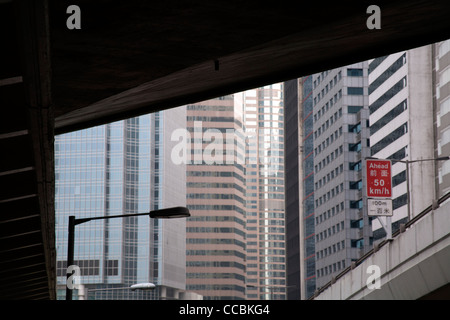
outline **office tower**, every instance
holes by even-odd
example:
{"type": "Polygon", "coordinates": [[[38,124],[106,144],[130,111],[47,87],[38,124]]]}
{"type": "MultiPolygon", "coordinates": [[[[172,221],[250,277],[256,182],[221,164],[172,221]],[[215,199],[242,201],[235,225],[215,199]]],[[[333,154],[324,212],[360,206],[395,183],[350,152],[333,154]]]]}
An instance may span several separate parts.
{"type": "Polygon", "coordinates": [[[365,193],[363,187],[364,183],[362,175],[365,157],[369,155],[368,110],[367,75],[367,62],[362,62],[343,67],[326,71],[312,75],[313,88],[312,93],[313,105],[313,132],[308,133],[314,136],[314,197],[316,286],[320,288],[372,246],[370,221],[364,211],[365,193]]]}
{"type": "Polygon", "coordinates": [[[300,104],[301,115],[300,120],[301,144],[301,162],[299,165],[301,172],[301,187],[302,193],[300,210],[301,242],[301,263],[303,263],[301,270],[301,278],[302,298],[310,297],[316,289],[315,244],[315,219],[314,214],[315,210],[314,193],[314,140],[313,97],[312,93],[313,87],[312,76],[301,78],[301,84],[299,93],[301,97],[300,104]]]}
{"type": "Polygon", "coordinates": [[[304,289],[300,286],[303,285],[302,274],[303,269],[300,268],[302,248],[300,226],[300,211],[303,207],[300,200],[300,193],[303,193],[302,172],[300,167],[301,153],[303,150],[303,139],[300,133],[303,116],[300,102],[302,98],[302,78],[284,82],[285,133],[285,187],[286,196],[285,207],[286,229],[286,270],[287,292],[287,299],[292,300],[299,300],[304,289]]]}
{"type": "MultiPolygon", "coordinates": [[[[436,158],[450,155],[450,67],[450,39],[433,45],[433,72],[434,108],[436,112],[434,113],[436,117],[434,123],[436,130],[436,143],[435,156],[436,158]]],[[[436,183],[435,189],[436,191],[436,199],[444,195],[450,191],[450,161],[437,162],[436,183]]]]}
{"type": "MultiPolygon", "coordinates": [[[[185,205],[185,166],[168,161],[173,145],[170,134],[175,128],[185,126],[185,109],[179,108],[57,136],[55,144],[57,264],[58,285],[66,285],[67,227],[69,214],[77,218],[116,215],[146,212],[154,209],[185,205]]],[[[85,299],[145,299],[176,298],[185,288],[185,219],[163,220],[151,219],[145,216],[92,221],[77,226],[75,230],[75,264],[81,268],[81,283],[85,288],[85,299]],[[118,289],[142,282],[151,282],[157,285],[157,290],[143,292],[118,289]]]]}
{"type": "Polygon", "coordinates": [[[286,204],[287,244],[288,299],[304,299],[312,295],[316,288],[315,247],[315,223],[314,214],[315,210],[314,193],[314,145],[313,96],[312,75],[298,79],[285,82],[285,99],[286,121],[285,127],[286,135],[286,174],[286,204]],[[296,181],[299,187],[295,186],[296,181]]]}
{"type": "Polygon", "coordinates": [[[316,288],[315,255],[315,239],[314,234],[315,230],[314,209],[314,155],[313,116],[312,76],[302,77],[284,83],[285,95],[285,151],[286,219],[287,289],[289,301],[307,298],[313,294],[316,288]]]}
{"type": "Polygon", "coordinates": [[[206,299],[245,299],[246,232],[245,213],[245,141],[243,127],[242,94],[233,94],[193,104],[187,105],[187,130],[186,134],[189,147],[186,151],[187,175],[187,205],[192,215],[187,221],[186,245],[187,253],[187,288],[202,295],[206,299]]]}
{"type": "MultiPolygon", "coordinates": [[[[367,216],[364,204],[366,200],[365,183],[363,179],[364,159],[370,155],[369,139],[368,80],[368,62],[362,62],[314,74],[288,83],[292,88],[286,91],[287,110],[295,112],[295,102],[297,98],[298,120],[292,115],[287,120],[287,139],[294,136],[297,127],[299,163],[296,167],[296,157],[286,159],[287,173],[287,186],[292,189],[292,181],[298,169],[299,181],[298,191],[300,201],[298,213],[300,250],[299,254],[301,299],[306,299],[312,296],[315,290],[324,285],[345,268],[371,248],[372,240],[371,220],[367,216]]],[[[295,222],[293,227],[287,226],[288,248],[295,245],[295,222]]],[[[288,249],[288,275],[291,266],[296,267],[295,251],[288,249]]],[[[286,206],[296,201],[292,190],[287,190],[286,206]]],[[[289,221],[295,221],[295,205],[287,212],[289,221]]],[[[296,148],[288,144],[286,151],[293,155],[296,148]]]]}
{"type": "MultiPolygon", "coordinates": [[[[431,46],[426,46],[377,58],[369,61],[369,86],[370,134],[371,156],[376,158],[392,160],[392,198],[394,214],[392,218],[393,231],[399,228],[399,224],[406,222],[432,203],[434,195],[434,178],[435,172],[434,161],[422,161],[409,164],[409,182],[406,175],[407,171],[406,163],[393,160],[410,160],[432,159],[434,155],[433,117],[432,88],[432,69],[431,46]],[[410,194],[409,214],[408,211],[408,183],[410,194]]],[[[378,240],[386,234],[377,219],[373,220],[374,239],[378,240]]]]}
{"type": "Polygon", "coordinates": [[[286,299],[285,213],[284,198],[284,126],[283,83],[276,83],[244,92],[244,102],[245,126],[248,144],[246,172],[247,180],[246,186],[247,190],[247,284],[247,299],[270,300],[286,299]]]}

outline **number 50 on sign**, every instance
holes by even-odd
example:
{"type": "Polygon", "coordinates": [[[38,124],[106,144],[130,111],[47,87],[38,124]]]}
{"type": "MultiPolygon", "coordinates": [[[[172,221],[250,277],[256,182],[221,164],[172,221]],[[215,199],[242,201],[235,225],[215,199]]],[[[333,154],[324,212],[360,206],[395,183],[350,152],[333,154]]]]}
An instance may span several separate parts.
{"type": "Polygon", "coordinates": [[[391,198],[392,194],[391,171],[391,161],[387,160],[367,160],[366,165],[367,196],[370,198],[391,198]]]}

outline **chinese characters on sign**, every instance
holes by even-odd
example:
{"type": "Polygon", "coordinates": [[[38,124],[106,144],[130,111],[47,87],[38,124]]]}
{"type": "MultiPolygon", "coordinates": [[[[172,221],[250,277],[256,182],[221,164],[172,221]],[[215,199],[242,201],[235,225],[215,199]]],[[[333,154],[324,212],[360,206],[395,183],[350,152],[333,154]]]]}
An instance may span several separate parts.
{"type": "Polygon", "coordinates": [[[391,161],[387,160],[367,160],[366,165],[367,189],[367,198],[391,198],[392,194],[391,179],[391,161]]]}
{"type": "Polygon", "coordinates": [[[393,215],[392,200],[392,192],[391,169],[391,160],[366,160],[366,175],[368,214],[370,216],[385,216],[390,217],[393,215]]]}
{"type": "Polygon", "coordinates": [[[392,204],[392,200],[390,199],[368,199],[368,215],[371,216],[391,216],[393,215],[392,204]]]}

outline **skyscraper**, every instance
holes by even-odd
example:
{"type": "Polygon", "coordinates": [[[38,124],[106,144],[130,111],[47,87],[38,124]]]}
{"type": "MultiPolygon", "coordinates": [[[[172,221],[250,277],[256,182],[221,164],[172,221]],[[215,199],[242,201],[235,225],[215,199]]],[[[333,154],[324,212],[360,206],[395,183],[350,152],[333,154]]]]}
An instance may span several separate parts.
{"type": "Polygon", "coordinates": [[[286,147],[286,153],[292,156],[286,158],[287,193],[287,219],[295,225],[287,228],[288,277],[296,279],[298,274],[289,272],[291,265],[297,266],[295,250],[289,250],[291,241],[295,246],[297,233],[300,233],[300,249],[307,253],[307,225],[304,219],[312,216],[315,220],[315,255],[311,256],[300,253],[300,263],[302,290],[308,298],[313,292],[307,288],[306,278],[313,282],[317,276],[316,284],[318,288],[333,278],[335,267],[337,272],[372,246],[373,242],[383,238],[386,234],[378,220],[367,216],[365,181],[365,158],[370,157],[392,160],[393,207],[395,212],[392,221],[393,232],[408,220],[407,173],[406,160],[418,162],[409,163],[409,182],[411,218],[430,205],[432,201],[446,194],[450,189],[447,177],[450,170],[450,161],[432,161],[433,158],[450,156],[450,127],[447,116],[450,112],[450,86],[449,55],[450,47],[449,40],[426,46],[377,58],[361,63],[316,74],[298,81],[293,80],[285,83],[291,89],[286,91],[286,108],[291,115],[286,120],[287,139],[294,141],[296,128],[300,135],[298,142],[302,164],[296,168],[295,149],[290,143],[286,147]],[[298,190],[301,204],[299,210],[301,227],[297,231],[295,223],[296,187],[294,181],[298,170],[300,179],[298,190]],[[315,261],[316,272],[309,278],[304,277],[310,271],[306,263],[310,259],[315,261]],[[314,153],[306,151],[308,138],[314,140],[314,153]],[[314,179],[314,192],[306,192],[309,185],[307,179],[314,179]],[[314,171],[306,170],[306,162],[312,160],[314,164],[314,171]],[[313,129],[307,129],[309,117],[313,117],[313,129]],[[323,134],[328,131],[333,132],[332,125],[338,126],[333,135],[323,134]],[[314,205],[313,210],[305,203],[312,198],[314,205]],[[312,99],[314,110],[310,111],[307,101],[312,99]],[[313,80],[313,90],[309,89],[307,80],[313,80]],[[334,172],[323,169],[328,166],[335,166],[334,172]],[[340,197],[341,185],[345,194],[344,201],[340,197]],[[340,223],[332,216],[345,217],[340,223]],[[335,152],[321,154],[330,147],[335,152]],[[345,241],[336,242],[341,233],[345,241]],[[339,263],[339,255],[347,257],[339,263]],[[298,110],[296,110],[296,94],[298,99],[298,110]],[[299,113],[298,120],[294,115],[295,111],[299,113]],[[341,175],[343,182],[335,178],[341,175]]]}
{"type": "Polygon", "coordinates": [[[193,104],[187,105],[187,130],[186,134],[189,147],[186,151],[187,174],[187,205],[192,215],[187,221],[186,245],[187,253],[187,288],[204,296],[204,299],[245,299],[246,228],[245,173],[245,140],[243,127],[241,94],[233,94],[193,104]]]}
{"type": "Polygon", "coordinates": [[[244,106],[245,130],[247,137],[247,162],[246,166],[247,210],[247,275],[247,299],[262,299],[278,300],[286,298],[286,259],[285,250],[284,161],[284,128],[283,83],[276,83],[244,92],[244,106]]]}
{"type": "MultiPolygon", "coordinates": [[[[434,185],[435,165],[434,161],[424,161],[409,164],[410,217],[408,217],[408,202],[407,191],[408,185],[406,164],[394,160],[411,160],[432,159],[434,155],[433,109],[432,90],[432,69],[431,46],[426,46],[373,59],[369,61],[369,86],[370,134],[371,156],[382,159],[392,159],[392,168],[393,204],[394,214],[392,218],[393,231],[399,228],[400,223],[406,222],[432,203],[434,196],[434,185]]],[[[381,238],[386,234],[376,218],[373,222],[374,235],[375,241],[381,238]]]]}
{"type": "MultiPolygon", "coordinates": [[[[57,136],[55,144],[57,268],[58,284],[66,285],[67,225],[69,214],[78,218],[137,213],[165,207],[185,205],[185,166],[173,164],[169,159],[173,143],[170,138],[171,129],[185,125],[185,109],[179,108],[57,136]]],[[[92,221],[76,227],[75,264],[81,268],[81,284],[92,291],[88,299],[155,299],[163,297],[177,298],[179,292],[185,290],[185,219],[161,221],[144,216],[92,221]],[[157,289],[144,294],[116,288],[133,285],[138,282],[151,282],[157,285],[157,289]]]]}
{"type": "Polygon", "coordinates": [[[288,299],[304,299],[312,295],[316,288],[315,248],[314,185],[314,133],[313,106],[313,87],[312,76],[305,77],[285,82],[285,108],[286,112],[285,131],[285,145],[286,153],[285,157],[286,201],[286,229],[287,266],[288,299]]]}
{"type": "MultiPolygon", "coordinates": [[[[433,45],[433,77],[434,104],[435,116],[434,123],[436,130],[436,136],[435,157],[450,156],[450,67],[450,39],[433,45]]],[[[436,199],[442,196],[450,191],[450,161],[446,161],[437,163],[436,184],[436,199]]]]}
{"type": "MultiPolygon", "coordinates": [[[[300,159],[298,166],[300,203],[299,208],[300,274],[301,299],[311,297],[315,289],[324,285],[353,261],[359,258],[372,244],[371,221],[365,213],[364,203],[366,198],[363,177],[364,158],[370,155],[369,142],[368,78],[368,62],[362,62],[314,74],[299,80],[297,92],[290,90],[290,94],[298,94],[298,116],[297,129],[300,135],[298,139],[300,159]]],[[[295,160],[285,159],[289,166],[288,179],[295,179],[290,175],[294,173],[295,160]]],[[[295,126],[293,119],[289,129],[292,137],[295,126]]],[[[285,98],[292,103],[289,110],[295,109],[292,97],[285,98]]],[[[293,231],[288,228],[288,239],[293,231]]],[[[288,252],[288,260],[293,259],[290,253],[288,252]]],[[[287,199],[287,204],[291,203],[293,199],[287,199]]],[[[295,214],[288,211],[288,216],[295,214]]],[[[288,145],[288,150],[294,148],[288,145]]]]}
{"type": "Polygon", "coordinates": [[[368,95],[367,91],[368,83],[368,62],[362,62],[312,75],[313,87],[313,108],[314,148],[314,203],[316,267],[316,286],[320,287],[327,283],[334,276],[363,254],[372,244],[370,221],[364,213],[364,204],[365,198],[362,175],[364,158],[369,155],[368,112],[368,95]]]}
{"type": "MultiPolygon", "coordinates": [[[[300,218],[302,215],[303,206],[301,200],[300,194],[303,194],[302,172],[301,162],[304,149],[304,142],[300,133],[302,130],[304,108],[301,108],[303,82],[302,78],[288,81],[284,83],[285,133],[285,188],[286,196],[285,207],[286,229],[286,259],[287,293],[287,299],[292,300],[299,300],[304,291],[302,278],[303,278],[303,269],[300,265],[303,257],[302,242],[300,239],[303,234],[301,231],[300,218]]],[[[313,274],[315,274],[315,268],[312,268],[313,274]]]]}

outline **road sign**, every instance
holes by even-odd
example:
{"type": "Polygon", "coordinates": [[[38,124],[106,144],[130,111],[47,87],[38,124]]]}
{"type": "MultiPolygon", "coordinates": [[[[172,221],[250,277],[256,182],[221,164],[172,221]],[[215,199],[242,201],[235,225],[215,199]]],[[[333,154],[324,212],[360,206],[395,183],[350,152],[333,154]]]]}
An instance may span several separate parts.
{"type": "Polygon", "coordinates": [[[390,199],[368,199],[368,216],[392,216],[393,214],[392,204],[392,200],[390,199]]]}
{"type": "Polygon", "coordinates": [[[367,196],[369,198],[392,198],[391,168],[391,160],[366,160],[366,174],[367,196]]]}

